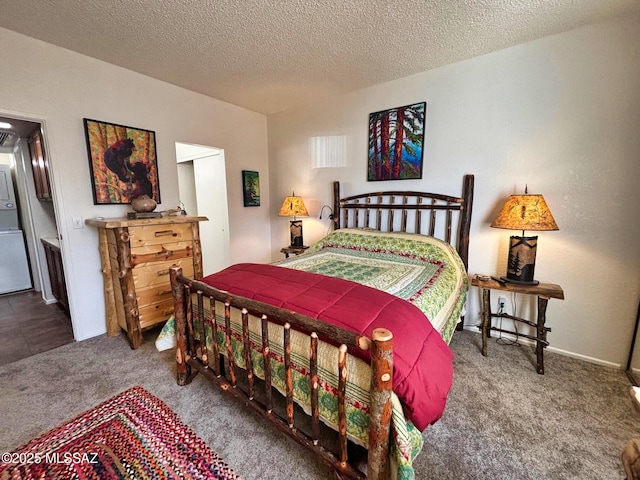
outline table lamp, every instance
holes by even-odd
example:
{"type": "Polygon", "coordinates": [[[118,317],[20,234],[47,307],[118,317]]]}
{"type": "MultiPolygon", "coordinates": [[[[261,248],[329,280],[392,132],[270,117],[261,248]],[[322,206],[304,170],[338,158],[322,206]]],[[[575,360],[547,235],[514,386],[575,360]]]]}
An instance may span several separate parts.
{"type": "Polygon", "coordinates": [[[290,227],[291,247],[303,247],[302,220],[296,220],[296,216],[308,216],[307,210],[303,202],[301,197],[295,195],[293,192],[291,196],[286,197],[279,212],[279,216],[283,216],[294,217],[290,222],[290,227]]]}
{"type": "Polygon", "coordinates": [[[542,195],[536,194],[529,195],[525,187],[525,195],[511,195],[496,218],[490,226],[496,228],[522,230],[522,236],[510,236],[510,242],[506,277],[501,277],[502,281],[530,285],[536,285],[540,282],[534,280],[534,272],[538,236],[525,236],[525,230],[542,231],[559,230],[547,204],[542,195]]]}

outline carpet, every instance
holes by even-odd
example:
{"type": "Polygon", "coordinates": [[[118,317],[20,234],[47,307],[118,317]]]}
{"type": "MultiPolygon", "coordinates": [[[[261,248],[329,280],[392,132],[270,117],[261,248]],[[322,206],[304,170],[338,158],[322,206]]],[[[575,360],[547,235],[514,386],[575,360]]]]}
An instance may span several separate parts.
{"type": "Polygon", "coordinates": [[[139,385],[119,394],[11,452],[3,454],[0,466],[0,479],[68,479],[73,478],[81,480],[106,479],[240,479],[238,475],[227,465],[165,404],[139,385]]]}

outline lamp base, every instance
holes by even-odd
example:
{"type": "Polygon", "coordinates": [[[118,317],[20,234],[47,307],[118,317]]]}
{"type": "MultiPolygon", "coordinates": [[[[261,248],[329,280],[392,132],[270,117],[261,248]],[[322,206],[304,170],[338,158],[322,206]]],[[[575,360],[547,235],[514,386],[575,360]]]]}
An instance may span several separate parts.
{"type": "Polygon", "coordinates": [[[302,220],[291,220],[290,223],[290,235],[291,243],[290,247],[302,247],[303,245],[302,224],[302,220]]]}
{"type": "Polygon", "coordinates": [[[534,281],[534,275],[537,245],[538,236],[531,236],[527,237],[521,236],[511,236],[507,266],[507,275],[500,278],[506,282],[523,285],[536,285],[540,282],[534,281]]]}

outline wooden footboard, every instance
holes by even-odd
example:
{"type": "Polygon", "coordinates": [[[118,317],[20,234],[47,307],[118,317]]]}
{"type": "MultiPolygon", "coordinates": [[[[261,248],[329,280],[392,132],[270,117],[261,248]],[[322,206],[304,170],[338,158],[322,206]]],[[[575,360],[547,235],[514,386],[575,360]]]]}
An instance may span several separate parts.
{"type": "Polygon", "coordinates": [[[375,329],[371,339],[294,312],[218,290],[202,282],[184,277],[180,267],[172,267],[170,274],[175,310],[177,345],[176,356],[178,385],[186,385],[198,373],[202,373],[212,382],[258,412],[278,429],[308,448],[322,461],[332,467],[338,478],[357,478],[380,479],[385,477],[388,467],[391,415],[391,397],[393,361],[392,333],[385,329],[375,329]],[[347,422],[345,394],[346,387],[348,350],[370,350],[371,362],[371,376],[368,454],[366,474],[351,464],[347,451],[347,422]],[[336,361],[339,374],[337,393],[338,409],[338,451],[334,452],[320,444],[320,418],[318,410],[318,343],[324,341],[340,346],[336,361]],[[298,413],[294,414],[290,335],[292,329],[309,337],[309,377],[311,403],[310,426],[303,431],[297,420],[298,413]],[[272,387],[270,361],[269,322],[283,326],[285,391],[283,395],[284,415],[279,415],[274,407],[273,392],[280,396],[280,391],[272,387]],[[258,381],[254,374],[255,365],[250,353],[249,314],[261,320],[262,328],[261,368],[264,368],[264,380],[258,381]],[[245,368],[240,368],[235,365],[232,349],[231,321],[233,309],[240,312],[242,320],[242,337],[245,368]],[[214,307],[216,300],[224,305],[224,311],[217,315],[224,318],[224,325],[217,324],[215,307],[206,314],[202,304],[206,298],[214,307]],[[218,341],[207,342],[207,331],[216,339],[219,331],[224,331],[226,355],[218,352],[218,341]]]}

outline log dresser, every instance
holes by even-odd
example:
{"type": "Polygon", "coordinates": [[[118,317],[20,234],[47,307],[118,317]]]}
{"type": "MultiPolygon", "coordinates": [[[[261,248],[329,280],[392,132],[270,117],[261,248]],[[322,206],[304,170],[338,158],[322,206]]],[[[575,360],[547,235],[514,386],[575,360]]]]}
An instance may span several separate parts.
{"type": "Polygon", "coordinates": [[[115,218],[111,219],[86,219],[85,224],[99,228],[99,247],[104,286],[107,332],[109,336],[119,336],[121,328],[126,331],[132,349],[138,348],[143,342],[142,331],[169,318],[174,309],[169,276],[169,267],[178,266],[198,278],[202,278],[202,260],[199,230],[199,221],[206,221],[207,217],[179,216],[144,219],[115,218]]]}

